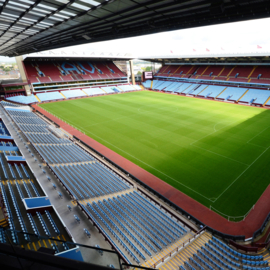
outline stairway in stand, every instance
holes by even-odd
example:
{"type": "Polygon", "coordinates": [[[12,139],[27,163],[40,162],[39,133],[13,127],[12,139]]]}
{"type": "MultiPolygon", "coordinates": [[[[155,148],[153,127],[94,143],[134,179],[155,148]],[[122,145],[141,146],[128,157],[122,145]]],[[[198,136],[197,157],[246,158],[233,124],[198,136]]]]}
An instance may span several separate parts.
{"type": "Polygon", "coordinates": [[[158,267],[158,269],[163,270],[179,270],[179,266],[183,265],[186,260],[187,262],[189,258],[193,256],[193,254],[203,246],[212,238],[210,233],[206,232],[205,232],[201,234],[201,235],[188,245],[177,253],[174,257],[162,265],[163,266],[158,267]]]}
{"type": "MultiPolygon", "coordinates": [[[[181,246],[184,242],[193,237],[193,235],[189,232],[184,236],[182,237],[177,241],[172,244],[168,247],[164,249],[160,252],[155,255],[149,260],[142,264],[142,266],[152,268],[154,268],[154,264],[158,263],[161,259],[167,256],[177,248],[181,246]]],[[[178,268],[176,269],[178,270],[178,268]]]]}
{"type": "Polygon", "coordinates": [[[0,226],[3,227],[7,227],[8,225],[8,221],[6,219],[2,219],[1,221],[0,219],[0,226]]]}

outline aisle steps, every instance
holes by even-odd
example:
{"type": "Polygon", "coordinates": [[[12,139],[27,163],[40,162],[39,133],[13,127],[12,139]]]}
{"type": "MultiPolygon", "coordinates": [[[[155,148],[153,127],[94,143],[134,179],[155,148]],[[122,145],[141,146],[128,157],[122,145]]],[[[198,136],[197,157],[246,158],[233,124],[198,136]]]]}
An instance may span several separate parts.
{"type": "Polygon", "coordinates": [[[180,250],[174,257],[165,263],[160,267],[158,267],[158,269],[163,270],[178,270],[179,266],[183,265],[185,261],[186,261],[203,246],[212,238],[211,234],[207,232],[205,232],[201,235],[191,243],[185,247],[186,248],[180,250]]]}
{"type": "MultiPolygon", "coordinates": [[[[177,241],[168,247],[169,248],[164,249],[156,255],[154,255],[151,259],[146,262],[141,265],[145,267],[153,268],[153,265],[164,257],[171,253],[174,250],[178,247],[180,247],[184,242],[193,237],[193,236],[190,232],[185,235],[185,236],[181,238],[177,241]]],[[[161,269],[160,267],[159,269],[161,269]]]]}

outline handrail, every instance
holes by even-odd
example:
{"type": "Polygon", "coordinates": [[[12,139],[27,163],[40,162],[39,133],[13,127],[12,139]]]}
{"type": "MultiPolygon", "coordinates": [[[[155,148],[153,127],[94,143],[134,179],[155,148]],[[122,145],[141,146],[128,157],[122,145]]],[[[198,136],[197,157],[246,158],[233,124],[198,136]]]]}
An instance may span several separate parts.
{"type": "Polygon", "coordinates": [[[205,231],[206,227],[205,225],[201,230],[198,231],[195,235],[184,242],[179,246],[174,249],[169,253],[162,258],[156,262],[150,267],[155,268],[157,268],[155,267],[166,260],[164,259],[166,259],[170,257],[171,257],[174,252],[178,252],[179,250],[183,248],[194,239],[196,239],[199,235],[205,231]]]}

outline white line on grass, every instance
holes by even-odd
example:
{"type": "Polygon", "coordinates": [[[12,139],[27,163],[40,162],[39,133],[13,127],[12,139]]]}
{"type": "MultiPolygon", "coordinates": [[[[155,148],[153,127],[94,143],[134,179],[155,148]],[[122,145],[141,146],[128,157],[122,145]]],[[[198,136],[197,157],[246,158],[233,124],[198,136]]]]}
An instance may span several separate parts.
{"type": "Polygon", "coordinates": [[[270,127],[269,125],[268,127],[263,130],[259,133],[257,134],[248,141],[246,142],[248,143],[258,136],[270,127]]]}
{"type": "Polygon", "coordinates": [[[105,142],[109,144],[123,152],[144,164],[151,168],[167,177],[183,186],[197,194],[208,200],[212,202],[214,202],[213,200],[208,198],[200,193],[196,191],[182,183],[159,170],[155,168],[134,156],[118,147],[102,138],[98,136],[92,132],[83,128],[84,127],[78,126],[86,132],[87,132],[92,134],[100,139],[105,142]]]}
{"type": "MultiPolygon", "coordinates": [[[[101,124],[109,122],[118,120],[124,118],[130,117],[136,115],[138,115],[138,113],[134,113],[134,114],[118,117],[113,119],[100,122],[84,126],[85,127],[90,127],[92,126],[101,124]]],[[[150,113],[152,112],[144,111],[140,111],[141,109],[142,108],[146,106],[143,106],[137,109],[139,113],[150,113]]],[[[174,112],[176,112],[180,109],[178,108],[177,107],[175,111],[170,111],[171,113],[174,112]]],[[[159,108],[157,109],[161,109],[163,108],[159,108]]],[[[166,108],[165,106],[164,108],[166,108]]]]}
{"type": "Polygon", "coordinates": [[[246,143],[252,145],[253,145],[257,147],[260,147],[265,149],[267,148],[256,144],[255,144],[248,142],[246,143]]]}
{"type": "Polygon", "coordinates": [[[264,150],[249,166],[233,181],[218,197],[213,201],[215,202],[231,187],[246,171],[262,156],[270,147],[270,146],[264,150]]]}
{"type": "Polygon", "coordinates": [[[250,166],[248,164],[244,163],[241,162],[231,158],[225,156],[212,151],[206,149],[195,145],[193,145],[193,146],[201,149],[214,154],[230,160],[244,165],[246,166],[250,166]]]}
{"type": "Polygon", "coordinates": [[[227,125],[223,127],[218,130],[216,128],[217,125],[225,121],[221,121],[221,122],[216,123],[213,128],[214,130],[214,131],[206,135],[199,139],[194,141],[195,142],[190,143],[190,145],[192,145],[197,142],[215,133],[222,129],[231,125],[232,124],[236,123],[237,122],[232,122],[232,123],[227,125]]]}
{"type": "Polygon", "coordinates": [[[133,116],[131,115],[126,115],[128,116],[124,116],[116,118],[109,120],[104,121],[92,124],[84,126],[85,127],[90,127],[96,125],[102,124],[108,122],[116,121],[116,120],[128,117],[133,116]]]}
{"type": "MultiPolygon", "coordinates": [[[[143,109],[146,107],[150,107],[153,105],[146,106],[148,105],[144,106],[142,106],[136,110],[140,113],[156,113],[155,111],[151,112],[153,111],[146,111],[148,110],[143,111],[143,110],[141,112],[141,109],[143,109]]],[[[178,111],[179,109],[179,107],[176,107],[175,110],[171,111],[167,111],[168,112],[173,113],[178,111]]],[[[164,110],[162,109],[166,108],[168,107],[154,108],[152,107],[153,109],[164,110]]],[[[166,110],[164,111],[166,112],[166,110]]]]}
{"type": "Polygon", "coordinates": [[[236,122],[234,122],[223,127],[218,130],[216,128],[217,125],[221,123],[223,123],[223,121],[220,122],[216,123],[213,128],[214,128],[214,132],[212,132],[209,134],[208,134],[201,138],[189,144],[191,145],[191,146],[199,148],[206,151],[222,157],[233,161],[244,165],[246,166],[250,166],[247,164],[234,159],[228,157],[223,155],[207,149],[205,148],[200,147],[193,144],[211,135],[228,126],[234,123],[236,122]]]}

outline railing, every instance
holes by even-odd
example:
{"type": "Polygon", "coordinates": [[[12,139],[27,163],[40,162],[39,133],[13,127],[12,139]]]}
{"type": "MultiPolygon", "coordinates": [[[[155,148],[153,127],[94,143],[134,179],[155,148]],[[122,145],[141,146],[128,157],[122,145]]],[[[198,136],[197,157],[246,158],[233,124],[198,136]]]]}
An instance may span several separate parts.
{"type": "Polygon", "coordinates": [[[265,230],[270,219],[270,212],[265,219],[263,223],[260,228],[256,231],[255,231],[253,235],[253,239],[252,240],[254,241],[256,237],[257,237],[265,231],[263,230],[265,230]]]}
{"type": "Polygon", "coordinates": [[[159,264],[164,262],[167,258],[171,257],[172,255],[173,254],[183,248],[198,237],[205,231],[206,227],[203,228],[199,231],[192,237],[190,238],[186,241],[181,244],[181,245],[174,249],[169,253],[162,258],[156,262],[150,267],[155,268],[159,265],[159,264]]]}
{"type": "Polygon", "coordinates": [[[155,74],[154,79],[155,80],[165,80],[183,82],[195,83],[217,85],[223,85],[239,87],[239,86],[248,88],[261,89],[269,89],[269,84],[264,84],[266,83],[260,84],[256,83],[244,82],[228,81],[216,80],[207,80],[184,78],[175,77],[157,76],[155,74]]]}
{"type": "Polygon", "coordinates": [[[252,252],[257,253],[258,251],[258,247],[252,247],[240,245],[239,244],[234,242],[235,241],[230,240],[229,243],[231,245],[235,247],[236,249],[241,250],[247,252],[252,252]]]}
{"type": "MultiPolygon", "coordinates": [[[[52,170],[50,165],[46,163],[43,157],[36,148],[35,145],[30,142],[26,136],[26,140],[31,143],[35,150],[39,155],[41,159],[45,162],[50,170],[59,181],[65,189],[74,200],[79,206],[81,210],[87,217],[95,225],[98,230],[100,234],[102,234],[105,239],[109,242],[114,251],[110,251],[111,253],[115,253],[118,257],[120,266],[120,269],[123,269],[121,265],[124,264],[124,268],[130,269],[130,267],[138,267],[138,266],[133,265],[129,265],[125,259],[118,251],[118,247],[111,242],[102,231],[96,223],[92,220],[91,216],[85,211],[81,205],[73,196],[73,195],[66,186],[61,180],[56,173],[52,170]],[[125,263],[120,264],[120,258],[124,262],[125,263]]],[[[65,242],[65,241],[58,240],[53,238],[43,237],[44,236],[40,237],[43,239],[47,238],[53,241],[65,242]]],[[[33,234],[25,233],[23,233],[29,235],[32,237],[37,237],[39,240],[39,236],[33,234]]],[[[76,244],[77,246],[84,247],[89,247],[84,245],[79,244],[76,244]]],[[[98,250],[107,251],[107,250],[99,248],[94,248],[94,249],[98,250]]],[[[150,269],[152,268],[139,267],[141,269],[150,269]]],[[[23,134],[25,133],[22,130],[23,134]]],[[[20,129],[18,126],[16,127],[20,129]]],[[[69,232],[70,238],[71,236],[69,232]]],[[[72,244],[70,243],[68,242],[66,243],[72,244]]],[[[15,124],[17,125],[16,121],[15,124]]],[[[88,248],[92,248],[93,247],[90,247],[88,248]]],[[[12,231],[10,230],[9,230],[7,231],[12,231]]],[[[72,243],[73,244],[75,244],[76,243],[72,243]]],[[[1,205],[1,200],[0,203],[1,205]]]]}
{"type": "Polygon", "coordinates": [[[210,210],[212,210],[220,215],[224,217],[229,221],[233,221],[235,222],[245,220],[245,218],[249,215],[252,210],[254,210],[255,206],[254,204],[249,211],[244,215],[240,216],[230,216],[221,212],[213,207],[213,206],[210,205],[210,210]]]}
{"type": "MultiPolygon", "coordinates": [[[[78,265],[76,269],[80,269],[80,262],[84,265],[88,265],[89,269],[95,269],[91,268],[91,264],[94,264],[98,262],[90,260],[86,257],[84,257],[84,254],[92,255],[88,257],[94,257],[97,253],[102,253],[106,259],[99,262],[100,263],[95,266],[99,269],[100,266],[107,267],[107,265],[113,261],[114,266],[118,269],[123,269],[120,255],[115,251],[92,246],[85,245],[73,242],[64,241],[57,238],[53,238],[45,236],[41,236],[34,234],[9,229],[1,227],[4,233],[5,239],[5,244],[14,248],[20,248],[20,246],[14,244],[12,240],[12,233],[16,233],[20,239],[24,239],[25,235],[28,235],[29,242],[21,242],[24,246],[29,248],[29,244],[33,243],[32,244],[35,250],[39,251],[39,247],[38,242],[48,241],[48,244],[53,243],[57,246],[61,248],[61,252],[57,253],[61,258],[61,253],[65,253],[69,250],[76,250],[77,254],[80,250],[83,260],[84,261],[76,261],[77,257],[68,256],[65,258],[69,258],[70,264],[75,260],[78,265]],[[63,245],[68,246],[69,249],[67,250],[63,248],[63,245]]],[[[54,253],[52,247],[48,246],[47,249],[52,251],[49,255],[54,253]]],[[[48,263],[48,265],[52,259],[53,261],[55,256],[51,255],[52,256],[48,263]]],[[[37,252],[36,255],[37,259],[39,256],[39,252],[37,252]]],[[[5,250],[1,252],[5,254],[5,250]]]]}

